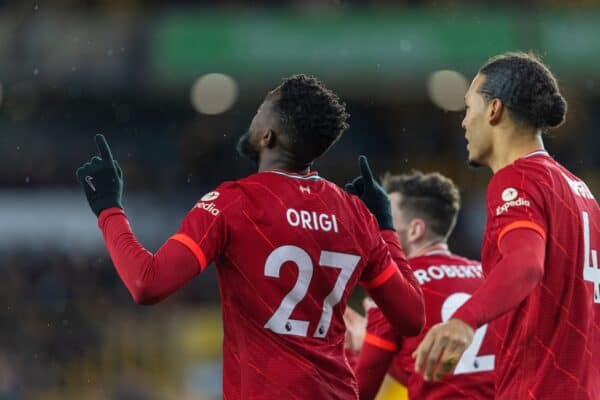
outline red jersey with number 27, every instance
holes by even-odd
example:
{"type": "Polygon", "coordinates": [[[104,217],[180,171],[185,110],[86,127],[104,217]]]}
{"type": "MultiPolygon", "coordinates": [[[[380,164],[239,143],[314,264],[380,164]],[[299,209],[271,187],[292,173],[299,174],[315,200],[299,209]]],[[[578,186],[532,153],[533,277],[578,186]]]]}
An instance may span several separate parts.
{"type": "Polygon", "coordinates": [[[497,355],[497,399],[590,400],[600,399],[600,272],[597,253],[600,248],[600,208],[586,184],[554,160],[544,151],[537,151],[496,172],[489,183],[487,197],[487,223],[482,252],[483,271],[489,273],[500,260],[499,244],[505,234],[514,229],[533,229],[546,239],[544,274],[541,282],[517,308],[504,315],[495,323],[501,330],[502,343],[497,355]]]}
{"type": "Polygon", "coordinates": [[[472,294],[483,282],[483,273],[479,262],[467,259],[443,250],[436,250],[408,260],[423,291],[426,308],[427,321],[423,332],[418,336],[397,340],[383,314],[378,308],[369,309],[367,331],[364,342],[396,354],[387,373],[406,386],[411,400],[457,399],[464,400],[481,400],[494,398],[494,368],[496,344],[495,336],[486,324],[476,331],[472,345],[468,348],[456,367],[454,374],[437,383],[424,381],[423,375],[414,371],[414,361],[412,355],[426,334],[433,325],[450,319],[452,315],[472,294]]]}
{"type": "Polygon", "coordinates": [[[374,218],[358,198],[347,194],[335,185],[321,178],[315,173],[303,176],[275,170],[259,173],[237,181],[225,183],[203,197],[185,219],[178,234],[174,238],[187,243],[202,265],[215,261],[218,272],[224,323],[223,361],[224,399],[358,399],[356,380],[344,356],[345,325],[342,318],[349,294],[359,281],[371,287],[396,268],[374,218]]]}

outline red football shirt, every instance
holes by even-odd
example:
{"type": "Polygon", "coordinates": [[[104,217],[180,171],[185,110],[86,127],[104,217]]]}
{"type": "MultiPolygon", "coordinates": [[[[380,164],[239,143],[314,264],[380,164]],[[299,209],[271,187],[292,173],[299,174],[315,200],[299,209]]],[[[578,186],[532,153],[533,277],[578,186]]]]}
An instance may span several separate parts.
{"type": "Polygon", "coordinates": [[[388,372],[393,377],[406,386],[411,400],[426,399],[489,399],[494,398],[494,366],[496,339],[486,324],[476,331],[473,342],[461,359],[453,375],[448,377],[439,383],[427,382],[423,381],[423,375],[414,371],[414,362],[412,355],[430,328],[436,324],[449,319],[452,315],[471,295],[483,282],[483,275],[480,263],[455,255],[443,250],[436,250],[408,260],[423,291],[426,307],[427,323],[421,335],[397,340],[381,311],[377,308],[371,309],[368,314],[367,332],[365,342],[382,349],[396,353],[388,372]]]}
{"type": "Polygon", "coordinates": [[[196,253],[201,265],[215,261],[218,272],[224,325],[223,357],[224,361],[223,381],[224,399],[354,399],[358,397],[356,380],[344,354],[345,325],[342,318],[349,294],[360,280],[369,285],[396,268],[374,218],[360,200],[313,173],[305,176],[279,171],[267,171],[233,182],[224,183],[201,199],[185,219],[177,236],[182,243],[191,240],[190,247],[196,253]]]}
{"type": "Polygon", "coordinates": [[[487,222],[482,252],[482,266],[488,274],[501,259],[498,244],[504,235],[513,229],[534,229],[547,240],[543,280],[519,306],[494,322],[500,331],[502,341],[497,358],[497,399],[600,399],[600,271],[598,264],[597,251],[600,247],[600,209],[590,190],[583,182],[554,160],[544,151],[537,151],[494,173],[489,185],[487,195],[487,222]]]}

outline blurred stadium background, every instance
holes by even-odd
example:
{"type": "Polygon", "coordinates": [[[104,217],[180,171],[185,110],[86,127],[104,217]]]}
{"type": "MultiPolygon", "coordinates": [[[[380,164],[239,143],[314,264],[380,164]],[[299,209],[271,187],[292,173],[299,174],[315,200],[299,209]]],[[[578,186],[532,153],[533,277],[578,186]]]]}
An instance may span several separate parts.
{"type": "Polygon", "coordinates": [[[153,251],[173,232],[196,199],[222,181],[250,174],[253,167],[236,155],[233,144],[248,125],[266,90],[276,86],[282,77],[301,72],[315,74],[343,97],[352,115],[350,130],[317,167],[322,175],[341,185],[357,173],[356,155],[368,154],[376,171],[404,172],[414,168],[445,173],[460,185],[464,206],[450,246],[457,252],[477,258],[485,219],[485,189],[490,172],[468,169],[461,120],[462,96],[474,72],[490,56],[510,49],[535,50],[557,74],[569,103],[568,122],[546,139],[551,154],[586,181],[594,193],[600,193],[600,1],[505,0],[502,7],[476,0],[334,1],[218,1],[64,0],[60,1],[0,1],[0,399],[220,399],[220,316],[216,274],[210,270],[171,299],[151,308],[134,305],[112,268],[93,217],[75,180],[74,171],[94,150],[92,136],[104,132],[125,173],[125,206],[136,234],[153,251]]]}

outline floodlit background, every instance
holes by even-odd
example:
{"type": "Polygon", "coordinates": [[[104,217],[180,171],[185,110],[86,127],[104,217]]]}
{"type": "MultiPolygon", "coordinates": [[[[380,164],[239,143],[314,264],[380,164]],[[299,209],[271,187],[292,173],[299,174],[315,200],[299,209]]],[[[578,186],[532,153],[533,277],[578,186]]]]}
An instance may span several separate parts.
{"type": "Polygon", "coordinates": [[[134,305],[108,259],[95,219],[76,183],[74,170],[94,152],[93,134],[105,133],[125,173],[125,206],[136,234],[153,251],[174,231],[197,199],[223,181],[251,174],[251,166],[235,154],[234,143],[245,130],[266,92],[291,73],[314,73],[347,102],[352,126],[333,150],[316,165],[322,175],[341,185],[358,173],[357,155],[367,153],[376,172],[441,171],[460,185],[464,206],[450,247],[462,254],[477,258],[485,220],[485,188],[491,172],[467,168],[465,142],[461,127],[463,94],[478,67],[491,55],[514,49],[537,51],[554,71],[569,102],[568,122],[545,139],[550,153],[586,181],[596,196],[600,191],[600,9],[599,1],[535,0],[505,1],[501,7],[482,1],[228,1],[63,0],[59,1],[0,1],[0,399],[220,399],[220,314],[216,274],[211,268],[172,298],[152,308],[134,305]]]}

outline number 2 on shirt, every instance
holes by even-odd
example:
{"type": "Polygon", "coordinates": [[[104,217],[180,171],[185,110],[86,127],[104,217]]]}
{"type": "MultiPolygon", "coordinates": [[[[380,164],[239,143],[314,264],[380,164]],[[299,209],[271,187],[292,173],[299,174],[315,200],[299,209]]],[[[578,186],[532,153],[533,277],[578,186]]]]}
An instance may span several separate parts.
{"type": "MultiPolygon", "coordinates": [[[[299,302],[305,297],[312,278],[314,267],[311,259],[308,253],[298,246],[286,245],[277,248],[271,252],[266,261],[264,272],[265,276],[279,278],[282,265],[287,262],[292,262],[296,264],[298,269],[298,276],[295,284],[291,291],[284,297],[277,309],[265,325],[267,329],[279,334],[286,335],[307,336],[308,332],[309,321],[290,319],[291,314],[299,302]]],[[[349,254],[326,251],[321,251],[319,265],[323,267],[339,268],[341,271],[332,290],[324,301],[321,317],[313,336],[317,338],[325,338],[329,329],[333,313],[333,308],[341,299],[347,284],[361,257],[349,254]]]]}
{"type": "MultiPolygon", "coordinates": [[[[494,370],[495,354],[477,356],[482,345],[489,325],[485,324],[476,330],[471,345],[465,350],[454,371],[455,375],[467,373],[490,371],[494,370]]],[[[455,311],[472,296],[468,294],[459,292],[451,295],[445,300],[442,306],[441,313],[442,321],[445,322],[452,317],[455,311]]]]}
{"type": "Polygon", "coordinates": [[[592,282],[594,285],[594,303],[600,303],[600,270],[598,267],[597,250],[591,248],[590,241],[590,236],[589,217],[586,211],[582,212],[584,247],[584,254],[583,277],[584,280],[592,282]]]}

